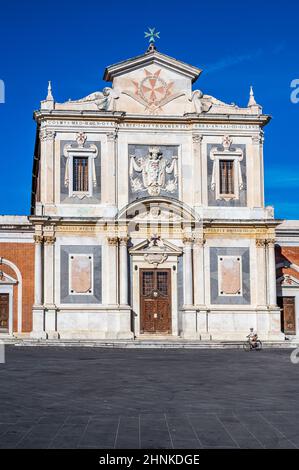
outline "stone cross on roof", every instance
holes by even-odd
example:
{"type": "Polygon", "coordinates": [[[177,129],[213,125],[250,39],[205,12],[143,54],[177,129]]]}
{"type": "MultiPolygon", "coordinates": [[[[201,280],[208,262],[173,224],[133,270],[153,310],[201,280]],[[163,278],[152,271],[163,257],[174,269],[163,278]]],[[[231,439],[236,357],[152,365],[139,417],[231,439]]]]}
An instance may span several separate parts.
{"type": "Polygon", "coordinates": [[[156,28],[149,28],[148,26],[148,31],[144,33],[146,35],[143,37],[148,38],[149,38],[149,42],[150,44],[155,42],[156,39],[160,39],[160,35],[159,37],[160,32],[156,31],[156,28]]]}

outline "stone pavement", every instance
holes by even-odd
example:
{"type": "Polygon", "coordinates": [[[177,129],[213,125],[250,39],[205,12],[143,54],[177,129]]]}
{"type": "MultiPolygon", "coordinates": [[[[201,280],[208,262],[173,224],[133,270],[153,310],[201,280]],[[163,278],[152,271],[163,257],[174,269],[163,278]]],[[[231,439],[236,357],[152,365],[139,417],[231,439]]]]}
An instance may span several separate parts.
{"type": "Polygon", "coordinates": [[[20,347],[6,346],[6,364],[0,364],[0,448],[222,448],[299,448],[299,364],[295,365],[290,362],[290,350],[268,350],[246,353],[241,350],[205,350],[157,349],[131,350],[121,349],[20,347]]]}

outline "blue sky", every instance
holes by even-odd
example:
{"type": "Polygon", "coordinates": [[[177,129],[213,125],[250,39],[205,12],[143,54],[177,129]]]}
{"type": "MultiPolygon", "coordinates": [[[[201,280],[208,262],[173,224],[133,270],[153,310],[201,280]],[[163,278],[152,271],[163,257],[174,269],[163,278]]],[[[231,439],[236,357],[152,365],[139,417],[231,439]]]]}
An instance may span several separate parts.
{"type": "Polygon", "coordinates": [[[291,80],[299,78],[298,23],[299,4],[295,0],[271,3],[252,0],[248,2],[218,0],[207,2],[192,0],[185,2],[175,0],[127,1],[115,0],[111,3],[91,0],[69,2],[64,0],[26,1],[11,0],[1,3],[0,28],[0,78],[6,83],[6,103],[0,104],[1,190],[0,214],[29,214],[32,161],[35,133],[35,125],[32,119],[32,112],[39,107],[40,100],[46,98],[47,80],[52,79],[54,97],[58,101],[77,99],[103,87],[102,75],[106,65],[143,53],[147,47],[143,31],[149,26],[155,26],[161,33],[157,48],[162,52],[202,68],[203,72],[195,87],[224,101],[247,105],[250,83],[254,86],[256,100],[263,106],[265,113],[272,115],[273,119],[266,129],[265,154],[266,204],[275,206],[275,215],[279,218],[299,219],[299,181],[298,128],[299,104],[290,102],[291,80]]]}

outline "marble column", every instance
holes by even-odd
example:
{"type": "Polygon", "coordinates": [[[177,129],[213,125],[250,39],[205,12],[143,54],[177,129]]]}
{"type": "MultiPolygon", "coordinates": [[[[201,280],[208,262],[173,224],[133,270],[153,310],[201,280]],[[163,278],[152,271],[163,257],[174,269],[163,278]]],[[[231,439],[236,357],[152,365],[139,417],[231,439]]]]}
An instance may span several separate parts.
{"type": "Polygon", "coordinates": [[[47,335],[45,329],[45,311],[43,305],[43,265],[42,250],[42,246],[44,239],[42,235],[37,234],[34,236],[35,246],[35,271],[34,280],[35,284],[34,291],[34,304],[32,310],[32,332],[30,333],[30,337],[38,339],[46,339],[47,335]]]}
{"type": "Polygon", "coordinates": [[[44,235],[44,241],[45,245],[44,246],[44,302],[45,306],[50,306],[51,308],[54,304],[54,247],[55,239],[54,235],[44,235]]]}
{"type": "Polygon", "coordinates": [[[37,306],[41,306],[42,302],[42,249],[43,237],[40,235],[36,235],[34,236],[35,246],[35,296],[34,305],[37,306]]]}
{"type": "Polygon", "coordinates": [[[256,270],[257,268],[256,277],[257,299],[257,305],[266,307],[267,302],[267,276],[266,253],[266,243],[265,239],[256,239],[256,257],[257,263],[256,270]]]}
{"type": "Polygon", "coordinates": [[[43,127],[40,131],[41,149],[41,165],[42,169],[41,174],[42,179],[41,182],[41,201],[43,201],[43,204],[53,204],[55,199],[54,193],[55,189],[55,184],[54,177],[55,173],[54,169],[55,163],[55,139],[56,133],[47,127],[43,127]]]}
{"type": "Polygon", "coordinates": [[[194,304],[197,306],[205,306],[205,282],[204,259],[204,254],[205,238],[196,238],[194,242],[194,248],[193,252],[194,258],[194,304]]]}
{"type": "Polygon", "coordinates": [[[193,270],[192,261],[193,237],[189,236],[185,236],[183,240],[184,244],[183,264],[184,268],[184,301],[182,323],[183,328],[182,335],[184,338],[195,339],[198,337],[197,326],[197,314],[196,309],[193,304],[193,270]]]}
{"type": "Polygon", "coordinates": [[[128,250],[127,245],[128,241],[128,237],[120,237],[119,239],[120,249],[119,247],[119,252],[120,260],[119,258],[120,270],[120,304],[123,305],[128,305],[128,250]]]}
{"type": "Polygon", "coordinates": [[[194,205],[202,205],[203,196],[202,193],[203,184],[202,171],[202,160],[201,149],[203,137],[201,134],[194,134],[192,137],[193,142],[194,162],[194,205]]]}
{"type": "Polygon", "coordinates": [[[46,310],[45,319],[45,328],[47,335],[48,339],[58,339],[59,335],[57,331],[57,314],[54,295],[55,275],[54,267],[55,257],[54,255],[55,237],[53,233],[51,234],[46,234],[44,237],[45,244],[44,247],[44,306],[46,310]]]}
{"type": "Polygon", "coordinates": [[[271,239],[267,240],[267,244],[268,272],[268,302],[270,307],[276,307],[277,305],[276,281],[276,273],[275,250],[275,239],[271,239]]]}
{"type": "Polygon", "coordinates": [[[117,267],[118,261],[117,259],[118,245],[119,240],[117,236],[113,235],[107,238],[108,242],[109,264],[110,264],[109,275],[109,290],[108,303],[111,305],[118,305],[118,271],[117,267]]]}
{"type": "Polygon", "coordinates": [[[118,237],[113,234],[107,238],[108,242],[109,270],[109,288],[108,303],[110,306],[108,317],[106,338],[132,339],[134,336],[131,330],[131,311],[128,305],[128,268],[127,263],[128,259],[127,248],[127,237],[123,236],[118,237]]]}
{"type": "Polygon", "coordinates": [[[117,129],[115,129],[114,132],[107,133],[107,154],[103,162],[103,166],[105,171],[103,171],[103,179],[102,183],[103,193],[103,203],[110,205],[117,205],[117,172],[116,168],[117,140],[118,135],[117,133],[117,129]]]}
{"type": "Polygon", "coordinates": [[[184,237],[184,257],[183,255],[184,263],[184,304],[186,308],[193,305],[193,274],[192,263],[192,259],[193,237],[184,237]]]}
{"type": "Polygon", "coordinates": [[[263,132],[259,133],[259,134],[252,137],[252,146],[249,152],[252,156],[252,169],[251,167],[252,175],[252,187],[255,187],[255,191],[252,192],[252,198],[251,202],[253,207],[264,207],[264,186],[263,163],[263,132]]]}

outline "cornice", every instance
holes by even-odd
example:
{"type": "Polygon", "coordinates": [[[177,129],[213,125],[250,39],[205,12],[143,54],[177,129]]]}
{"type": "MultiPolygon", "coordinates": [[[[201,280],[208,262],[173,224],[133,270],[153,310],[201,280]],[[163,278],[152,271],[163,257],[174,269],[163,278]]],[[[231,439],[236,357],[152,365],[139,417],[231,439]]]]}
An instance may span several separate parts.
{"type": "Polygon", "coordinates": [[[259,115],[224,114],[210,115],[206,114],[194,116],[174,116],[166,115],[162,116],[152,115],[141,115],[111,112],[85,111],[55,110],[51,111],[45,110],[34,111],[34,118],[37,123],[56,121],[67,121],[66,125],[72,125],[72,121],[80,121],[79,124],[73,123],[74,126],[80,125],[97,126],[105,128],[110,128],[118,126],[120,130],[131,126],[136,127],[140,126],[144,128],[155,126],[161,126],[161,130],[165,126],[184,126],[187,128],[205,128],[205,125],[213,130],[213,126],[242,126],[257,126],[261,129],[270,122],[272,116],[266,115],[259,115]]]}
{"type": "Polygon", "coordinates": [[[274,228],[281,224],[281,220],[275,219],[251,219],[253,220],[247,219],[225,219],[221,220],[221,219],[217,220],[211,219],[204,219],[202,224],[206,227],[237,227],[237,226],[250,228],[265,227],[274,228]]]}
{"type": "Polygon", "coordinates": [[[173,70],[191,79],[193,83],[195,82],[202,72],[202,70],[196,67],[186,63],[164,54],[156,50],[154,50],[119,62],[106,67],[103,78],[106,81],[112,81],[116,77],[130,72],[130,71],[150,65],[154,63],[164,66],[169,69],[173,70]]]}
{"type": "Polygon", "coordinates": [[[4,225],[0,225],[0,231],[1,233],[10,232],[20,233],[27,232],[34,232],[34,230],[33,225],[29,224],[27,225],[23,225],[11,224],[13,225],[6,224],[2,224],[4,225]]]}

